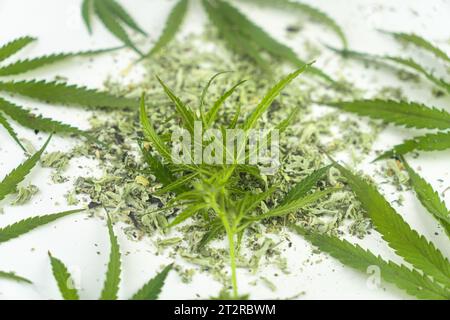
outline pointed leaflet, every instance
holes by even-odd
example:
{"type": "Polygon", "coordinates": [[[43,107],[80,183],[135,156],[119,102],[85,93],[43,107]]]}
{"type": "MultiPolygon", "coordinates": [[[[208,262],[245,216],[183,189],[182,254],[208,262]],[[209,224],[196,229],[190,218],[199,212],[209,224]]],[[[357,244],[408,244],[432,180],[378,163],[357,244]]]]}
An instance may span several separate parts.
{"type": "Polygon", "coordinates": [[[336,163],[335,165],[339,170],[358,198],[362,206],[367,212],[375,228],[382,236],[389,246],[400,256],[410,263],[416,268],[450,288],[450,263],[434,245],[410,227],[398,213],[394,210],[377,189],[342,166],[336,163]]]}
{"type": "Polygon", "coordinates": [[[247,119],[244,124],[244,129],[247,130],[253,128],[258,120],[265,111],[270,107],[272,103],[284,88],[286,86],[299,75],[305,71],[310,65],[305,65],[294,72],[290,74],[280,81],[272,88],[267,92],[265,96],[261,101],[256,108],[247,119]]]}
{"type": "Polygon", "coordinates": [[[109,6],[112,11],[116,16],[118,18],[132,29],[142,34],[143,35],[147,35],[147,34],[135,21],[123,7],[115,0],[102,0],[106,2],[107,6],[109,6]]]}
{"type": "Polygon", "coordinates": [[[174,182],[175,180],[169,168],[162,163],[161,162],[158,158],[154,156],[147,150],[143,147],[141,145],[141,150],[144,158],[148,165],[151,171],[151,172],[156,178],[159,182],[163,184],[163,186],[166,186],[174,182]]]}
{"type": "Polygon", "coordinates": [[[0,126],[2,126],[6,129],[8,133],[13,139],[20,147],[25,153],[26,151],[26,150],[20,141],[15,131],[10,125],[7,120],[0,111],[0,126]]]}
{"type": "Polygon", "coordinates": [[[340,39],[345,49],[348,45],[348,42],[344,33],[340,26],[330,17],[325,13],[318,9],[301,2],[286,0],[244,0],[250,2],[254,2],[261,5],[279,6],[280,7],[291,11],[294,10],[301,12],[309,16],[314,20],[326,26],[335,32],[335,33],[340,39]]]}
{"type": "MultiPolygon", "coordinates": [[[[282,58],[298,67],[306,63],[300,60],[294,51],[290,48],[279,42],[273,38],[262,29],[256,25],[238,10],[228,3],[220,0],[215,0],[219,8],[218,8],[227,19],[229,24],[235,25],[239,29],[234,32],[241,32],[252,41],[258,44],[262,48],[268,51],[271,55],[282,58]]],[[[332,78],[320,70],[314,67],[310,67],[309,71],[329,82],[334,84],[335,82],[332,78]]]]}
{"type": "Polygon", "coordinates": [[[88,30],[89,34],[92,34],[91,15],[93,3],[92,4],[93,0],[83,0],[82,5],[81,11],[84,23],[85,23],[86,27],[88,30]]]}
{"type": "Polygon", "coordinates": [[[5,279],[14,281],[19,282],[31,284],[33,283],[29,280],[20,276],[19,276],[12,272],[8,272],[0,271],[0,279],[5,279]]]}
{"type": "Polygon", "coordinates": [[[192,205],[182,210],[182,212],[178,214],[174,220],[168,225],[168,228],[171,228],[181,223],[200,211],[200,210],[210,207],[206,204],[199,204],[195,205],[192,205]]]}
{"type": "Polygon", "coordinates": [[[392,62],[397,65],[402,66],[415,71],[421,74],[426,78],[449,93],[450,93],[450,84],[443,80],[436,77],[431,73],[426,70],[426,69],[410,58],[403,58],[391,56],[382,56],[363,53],[358,52],[349,50],[341,50],[328,46],[326,46],[330,49],[340,54],[344,57],[349,57],[369,62],[376,63],[391,66],[385,62],[392,62]]]}
{"type": "Polygon", "coordinates": [[[167,95],[175,105],[177,111],[180,115],[186,128],[192,133],[194,132],[194,124],[195,116],[193,112],[189,108],[189,107],[184,104],[171,90],[171,89],[166,86],[162,80],[158,77],[157,78],[157,79],[163,88],[165,92],[167,95]]]}
{"type": "Polygon", "coordinates": [[[260,66],[265,72],[270,74],[271,68],[268,62],[261,56],[259,47],[250,39],[245,38],[235,26],[227,21],[217,6],[217,3],[213,3],[207,0],[202,0],[202,3],[206,11],[211,22],[214,24],[229,46],[238,53],[247,56],[260,66]]]}
{"type": "Polygon", "coordinates": [[[5,66],[0,67],[0,76],[6,76],[15,75],[27,72],[41,67],[47,65],[62,61],[69,58],[76,57],[86,56],[99,54],[112,51],[118,48],[112,48],[110,49],[94,50],[88,51],[84,51],[69,53],[63,53],[47,55],[29,59],[21,60],[17,61],[5,66]]]}
{"type": "Polygon", "coordinates": [[[156,132],[151,122],[147,115],[145,105],[145,98],[143,93],[141,99],[140,116],[140,120],[143,132],[145,137],[152,145],[161,156],[171,163],[172,160],[172,156],[171,152],[156,132]]]}
{"type": "Polygon", "coordinates": [[[386,281],[395,285],[404,290],[409,294],[421,299],[433,299],[446,300],[450,299],[450,290],[432,281],[425,275],[421,274],[415,270],[411,270],[403,265],[398,265],[392,262],[383,260],[380,256],[376,256],[369,251],[362,248],[358,245],[352,244],[345,240],[341,240],[333,236],[323,234],[309,233],[302,228],[294,226],[294,230],[305,238],[322,251],[327,253],[337,259],[342,263],[366,274],[369,267],[375,266],[379,268],[381,277],[386,281]]]}
{"type": "Polygon", "coordinates": [[[84,211],[84,209],[80,209],[76,210],[72,210],[53,214],[34,217],[29,218],[25,219],[13,224],[0,229],[0,243],[5,242],[18,237],[34,229],[44,225],[52,222],[60,218],[77,213],[84,211]]]}
{"type": "Polygon", "coordinates": [[[179,0],[172,10],[168,18],[165,26],[160,36],[150,51],[146,56],[149,57],[153,55],[159,51],[169,43],[175,36],[182,24],[187,11],[188,5],[188,0],[179,0]]]}
{"type": "Polygon", "coordinates": [[[402,101],[398,102],[390,100],[377,100],[363,100],[349,101],[327,102],[325,104],[348,112],[352,112],[362,116],[367,116],[375,119],[379,119],[386,122],[407,127],[435,129],[446,129],[450,128],[450,114],[444,110],[433,107],[428,107],[422,104],[402,101]]]}
{"type": "Polygon", "coordinates": [[[450,149],[450,131],[444,133],[428,134],[421,136],[416,137],[412,139],[404,141],[402,144],[397,145],[390,150],[384,153],[375,159],[375,161],[392,157],[397,156],[403,155],[413,151],[440,151],[450,149]]]}
{"type": "Polygon", "coordinates": [[[110,10],[105,1],[101,1],[95,0],[94,5],[95,11],[98,16],[106,28],[116,37],[120,40],[127,46],[131,48],[135,51],[142,56],[142,53],[136,47],[130,39],[123,27],[119,23],[116,19],[116,17],[110,10]]]}
{"type": "Polygon", "coordinates": [[[172,265],[168,265],[156,276],[152,279],[139,290],[130,300],[156,300],[158,297],[164,285],[164,283],[168,275],[172,268],[172,265]]]}
{"type": "Polygon", "coordinates": [[[422,204],[442,225],[447,234],[450,236],[450,211],[446,207],[444,202],[440,198],[437,192],[433,190],[432,186],[424,179],[414,171],[404,159],[402,160],[410,178],[411,185],[416,193],[417,197],[422,204]]]}
{"type": "Polygon", "coordinates": [[[232,87],[232,88],[227,91],[215,102],[213,106],[209,111],[206,116],[206,124],[205,129],[209,128],[215,121],[217,117],[218,112],[220,108],[224,103],[233,93],[239,86],[246,82],[246,80],[243,80],[238,83],[232,87]]]}
{"type": "Polygon", "coordinates": [[[63,262],[56,258],[52,256],[50,252],[48,252],[49,257],[51,262],[52,271],[57,284],[61,294],[64,300],[79,300],[79,295],[76,288],[74,288],[74,282],[67,268],[63,263],[63,262]]]}
{"type": "Polygon", "coordinates": [[[36,38],[26,36],[24,37],[18,38],[0,47],[0,62],[4,60],[13,55],[32,42],[36,40],[36,38]]]}
{"type": "Polygon", "coordinates": [[[416,45],[417,46],[432,53],[437,57],[442,59],[450,63],[450,57],[443,51],[424,38],[412,33],[393,32],[381,31],[391,35],[400,41],[416,45]]]}
{"type": "Polygon", "coordinates": [[[4,199],[7,195],[15,192],[18,184],[24,180],[26,176],[30,173],[31,169],[36,165],[49,142],[51,138],[51,135],[46,142],[39,151],[37,151],[34,155],[29,158],[23,163],[17,167],[7,175],[3,179],[0,183],[0,201],[4,199]]]}
{"type": "Polygon", "coordinates": [[[310,204],[315,202],[321,198],[339,189],[335,188],[332,188],[321,191],[318,191],[306,196],[292,200],[286,203],[287,204],[282,204],[276,207],[261,215],[248,218],[253,221],[258,221],[272,217],[278,217],[283,216],[287,214],[295,212],[304,207],[310,204]]]}
{"type": "Polygon", "coordinates": [[[306,196],[307,193],[311,191],[311,189],[317,185],[318,181],[322,179],[326,174],[331,166],[331,165],[324,167],[319,169],[315,171],[295,185],[288,193],[283,200],[281,204],[286,204],[299,198],[306,196]]]}
{"type": "Polygon", "coordinates": [[[0,98],[0,110],[2,111],[15,121],[25,127],[45,132],[54,133],[69,133],[78,134],[84,136],[88,138],[92,138],[88,133],[83,131],[79,129],[63,123],[47,118],[45,118],[39,115],[33,115],[31,112],[0,98]]]}
{"type": "Polygon", "coordinates": [[[110,241],[111,249],[107,272],[106,277],[100,299],[103,300],[117,300],[117,294],[119,290],[120,279],[121,269],[121,259],[120,250],[117,238],[114,233],[112,223],[110,218],[108,214],[107,222],[110,241]]]}
{"type": "Polygon", "coordinates": [[[5,91],[40,100],[48,103],[57,104],[59,103],[64,104],[77,105],[87,107],[124,108],[138,107],[138,101],[121,97],[117,97],[104,92],[68,84],[63,82],[47,82],[44,80],[39,81],[31,80],[33,81],[5,82],[0,82],[0,91],[5,91]]]}

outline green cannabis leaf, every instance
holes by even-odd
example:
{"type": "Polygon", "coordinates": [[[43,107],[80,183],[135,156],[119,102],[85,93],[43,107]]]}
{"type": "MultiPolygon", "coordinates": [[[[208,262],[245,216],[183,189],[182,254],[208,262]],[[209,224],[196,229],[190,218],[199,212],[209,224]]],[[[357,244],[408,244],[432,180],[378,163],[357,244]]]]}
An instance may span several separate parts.
{"type": "Polygon", "coordinates": [[[379,268],[381,277],[386,281],[395,285],[404,290],[409,294],[421,299],[434,299],[446,300],[450,299],[450,290],[434,282],[426,275],[424,275],[413,269],[412,270],[405,266],[396,264],[390,261],[386,261],[381,257],[375,255],[369,251],[362,248],[358,245],[349,243],[349,242],[330,235],[314,233],[309,232],[298,226],[294,226],[293,229],[322,251],[329,254],[344,264],[364,273],[366,273],[369,267],[375,266],[379,268]]]}
{"type": "Polygon", "coordinates": [[[304,3],[295,1],[287,0],[243,0],[246,2],[253,2],[259,5],[274,7],[278,7],[282,9],[289,10],[290,12],[297,11],[306,15],[310,17],[317,22],[322,24],[326,26],[332,30],[339,37],[344,48],[347,48],[348,42],[344,33],[342,29],[332,18],[322,11],[318,9],[304,3]]]}
{"type": "Polygon", "coordinates": [[[29,280],[23,277],[19,276],[12,272],[8,272],[0,271],[0,279],[5,279],[14,281],[19,282],[31,284],[33,283],[29,280]]]}
{"type": "MultiPolygon", "coordinates": [[[[424,77],[437,86],[445,90],[446,94],[450,94],[450,83],[433,75],[431,72],[427,71],[425,67],[422,66],[411,58],[403,58],[394,56],[384,55],[383,56],[357,52],[345,49],[343,50],[337,49],[329,46],[327,47],[340,54],[344,57],[349,58],[353,58],[369,62],[376,63],[384,65],[387,62],[393,63],[393,64],[407,69],[410,71],[414,71],[424,77]]],[[[389,63],[387,66],[391,67],[389,63]]]]}
{"type": "Polygon", "coordinates": [[[404,43],[412,44],[433,54],[437,57],[442,59],[447,62],[450,62],[450,57],[443,51],[424,38],[416,34],[411,33],[393,32],[386,31],[380,30],[382,32],[391,35],[396,39],[404,43]]]}
{"type": "Polygon", "coordinates": [[[450,114],[444,110],[433,107],[428,107],[419,103],[401,101],[383,100],[376,99],[374,100],[340,101],[336,102],[326,102],[325,104],[348,112],[352,112],[362,116],[367,116],[374,119],[379,119],[391,124],[402,125],[406,127],[436,129],[450,129],[450,114]]]}
{"type": "Polygon", "coordinates": [[[66,300],[79,300],[79,295],[77,290],[74,286],[74,282],[66,266],[58,259],[52,256],[50,252],[48,253],[51,263],[52,271],[55,279],[57,283],[59,289],[65,301],[66,300]]]}
{"type": "Polygon", "coordinates": [[[20,221],[13,224],[0,229],[0,243],[2,243],[18,237],[30,231],[64,217],[70,215],[84,211],[84,209],[80,209],[76,210],[73,210],[52,214],[34,217],[28,218],[20,221]]]}
{"type": "Polygon", "coordinates": [[[111,248],[108,266],[106,277],[100,299],[103,300],[116,300],[119,289],[121,269],[121,258],[119,246],[117,238],[114,234],[112,223],[110,218],[108,214],[108,220],[107,222],[111,248]]]}
{"type": "MultiPolygon", "coordinates": [[[[237,9],[227,2],[220,0],[203,0],[203,4],[211,20],[231,47],[239,52],[247,55],[260,65],[264,69],[270,73],[270,64],[259,53],[264,51],[273,56],[291,63],[296,66],[304,65],[305,64],[292,49],[279,42],[273,38],[262,29],[256,25],[237,9]]],[[[336,85],[335,81],[329,76],[320,70],[314,67],[310,67],[309,71],[328,82],[336,85]]]]}
{"type": "Polygon", "coordinates": [[[167,20],[165,27],[162,32],[160,36],[150,51],[145,57],[150,57],[157,53],[169,43],[176,35],[182,24],[187,12],[189,2],[186,0],[179,0],[173,8],[167,20]]]}
{"type": "Polygon", "coordinates": [[[164,285],[166,279],[168,275],[172,268],[172,265],[168,265],[158,274],[152,279],[143,286],[130,300],[156,300],[158,297],[164,285]]]}
{"type": "MultiPolygon", "coordinates": [[[[21,95],[36,99],[48,103],[57,103],[89,107],[105,107],[128,108],[137,106],[136,101],[124,98],[115,97],[110,94],[72,85],[62,82],[52,82],[34,80],[10,81],[0,81],[0,91],[21,95]]],[[[68,133],[83,136],[87,138],[92,139],[89,134],[79,129],[60,122],[34,115],[20,106],[18,106],[7,100],[0,98],[0,125],[6,128],[9,134],[23,150],[24,149],[17,135],[5,115],[23,126],[36,130],[53,133],[64,134],[68,133]]],[[[32,70],[73,57],[81,56],[85,56],[109,52],[116,49],[109,49],[89,51],[84,51],[73,53],[63,53],[47,55],[34,58],[16,61],[4,66],[0,66],[0,77],[5,76],[12,76],[25,73],[32,70]]],[[[0,48],[0,62],[16,53],[36,39],[29,37],[23,37],[12,41],[0,48]]]]}
{"type": "Polygon", "coordinates": [[[412,169],[405,159],[401,159],[409,175],[411,184],[419,200],[422,204],[441,224],[448,236],[450,237],[450,211],[446,207],[444,202],[440,198],[437,192],[433,190],[432,186],[412,169]]]}
{"type": "Polygon", "coordinates": [[[403,143],[395,146],[390,150],[382,154],[374,160],[375,161],[403,155],[409,153],[413,151],[440,151],[450,149],[450,132],[441,133],[440,132],[435,134],[428,134],[421,136],[415,137],[409,140],[404,141],[403,143]]]}
{"type": "Polygon", "coordinates": [[[83,19],[89,32],[92,33],[91,15],[94,12],[111,34],[112,34],[124,44],[132,49],[142,56],[142,52],[137,48],[130,38],[125,29],[124,25],[135,31],[143,35],[147,35],[146,33],[116,0],[84,0],[82,3],[81,11],[83,19]]]}
{"type": "Polygon", "coordinates": [[[7,195],[15,192],[18,184],[24,180],[26,176],[30,173],[31,169],[36,165],[51,139],[51,135],[46,142],[42,147],[42,148],[29,158],[23,163],[17,167],[7,175],[3,179],[0,183],[0,200],[3,200],[7,195]]]}
{"type": "MultiPolygon", "coordinates": [[[[104,286],[101,295],[100,300],[117,300],[120,282],[121,264],[120,249],[116,235],[114,233],[112,222],[109,215],[107,215],[107,223],[111,249],[109,261],[104,286]]],[[[62,297],[66,300],[79,300],[79,293],[74,287],[73,279],[67,268],[62,261],[54,257],[49,253],[50,260],[54,277],[58,285],[62,297]]],[[[158,297],[164,285],[165,280],[172,268],[172,264],[166,267],[152,279],[147,282],[140,290],[133,295],[132,300],[156,300],[158,297]]]]}
{"type": "Polygon", "coordinates": [[[351,188],[356,195],[372,221],[375,228],[391,248],[395,250],[396,254],[400,256],[415,267],[445,286],[450,288],[450,263],[434,245],[410,227],[403,219],[390,205],[378,191],[377,189],[339,164],[335,163],[335,165],[346,179],[351,188]]]}

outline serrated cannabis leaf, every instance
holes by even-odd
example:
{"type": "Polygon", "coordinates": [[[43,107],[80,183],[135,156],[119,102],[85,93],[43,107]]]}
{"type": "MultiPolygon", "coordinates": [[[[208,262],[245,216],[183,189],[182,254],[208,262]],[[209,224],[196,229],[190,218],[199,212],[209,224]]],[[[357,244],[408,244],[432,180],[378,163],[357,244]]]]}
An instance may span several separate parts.
{"type": "Polygon", "coordinates": [[[410,178],[410,182],[419,200],[426,209],[440,222],[446,233],[450,236],[450,212],[447,208],[445,204],[440,198],[438,194],[432,187],[429,183],[414,171],[406,161],[405,159],[401,159],[407,171],[410,178]]]}
{"type": "Polygon", "coordinates": [[[421,136],[416,137],[405,141],[401,144],[395,146],[390,150],[384,153],[375,159],[376,161],[406,154],[415,151],[440,151],[450,149],[450,132],[441,133],[440,132],[435,134],[428,134],[421,136]]]}
{"type": "Polygon", "coordinates": [[[79,300],[79,295],[77,290],[74,286],[74,282],[67,268],[63,263],[63,262],[56,258],[52,256],[50,252],[48,252],[49,257],[51,262],[52,271],[60,292],[64,300],[79,300]]]}
{"type": "Polygon", "coordinates": [[[83,131],[79,129],[63,123],[47,118],[37,115],[32,114],[31,112],[0,98],[0,111],[2,111],[15,121],[25,127],[35,130],[52,133],[77,134],[92,139],[88,133],[83,131]]]}
{"type": "Polygon", "coordinates": [[[120,4],[115,0],[104,0],[106,3],[110,8],[122,22],[135,31],[142,34],[146,36],[147,34],[137,23],[120,4]]]}
{"type": "Polygon", "coordinates": [[[145,138],[150,142],[151,142],[153,147],[157,150],[159,154],[167,160],[171,161],[172,157],[171,151],[169,149],[162,140],[156,132],[146,112],[145,103],[145,98],[144,93],[141,98],[140,119],[141,125],[143,129],[145,138]]]}
{"type": "Polygon", "coordinates": [[[18,237],[34,229],[52,222],[63,217],[84,211],[84,209],[79,209],[77,210],[73,210],[52,214],[34,217],[29,218],[25,219],[13,224],[0,229],[0,243],[2,243],[18,237]]]}
{"type": "Polygon", "coordinates": [[[176,109],[189,132],[193,133],[194,131],[194,127],[195,115],[191,109],[182,102],[180,98],[175,95],[170,88],[168,88],[162,80],[158,77],[157,78],[157,79],[161,86],[163,87],[164,91],[174,104],[176,108],[176,109]]]}
{"type": "Polygon", "coordinates": [[[160,293],[167,277],[172,268],[172,265],[168,265],[158,274],[152,279],[143,286],[130,300],[157,300],[160,293]]]}
{"type": "MultiPolygon", "coordinates": [[[[251,21],[242,13],[228,3],[221,0],[215,0],[219,5],[219,9],[228,21],[230,23],[239,27],[239,29],[234,32],[243,32],[250,40],[255,42],[258,46],[273,55],[291,63],[296,66],[306,65],[305,62],[298,58],[297,54],[292,49],[276,40],[263,30],[251,21]]],[[[329,82],[335,84],[334,80],[329,76],[320,70],[310,65],[309,71],[329,82]]]]}
{"type": "Polygon", "coordinates": [[[342,29],[332,18],[322,11],[316,8],[300,2],[287,0],[244,0],[247,2],[253,2],[259,5],[266,5],[274,7],[277,7],[291,11],[298,11],[305,14],[309,16],[314,20],[326,26],[335,32],[335,33],[340,39],[344,48],[348,47],[348,42],[344,33],[342,29]]]}
{"type": "Polygon", "coordinates": [[[25,153],[26,151],[26,150],[19,139],[16,132],[15,131],[11,126],[8,121],[3,115],[0,111],[0,126],[3,126],[6,130],[8,133],[13,139],[20,147],[25,153]]]}
{"type": "Polygon", "coordinates": [[[436,77],[424,67],[410,58],[404,58],[392,56],[384,55],[383,56],[364,53],[348,50],[342,50],[327,46],[330,49],[340,54],[344,57],[349,57],[358,59],[369,62],[387,65],[390,66],[387,62],[391,62],[398,66],[403,67],[410,70],[415,71],[423,76],[436,85],[443,89],[448,93],[450,93],[450,84],[444,80],[436,77]]]}
{"type": "Polygon", "coordinates": [[[23,181],[30,172],[32,168],[36,165],[45,149],[50,141],[51,135],[46,142],[39,151],[38,151],[32,156],[27,159],[27,160],[17,167],[7,175],[6,175],[0,183],[0,201],[4,199],[7,195],[15,192],[17,187],[19,183],[23,181]]]}
{"type": "Polygon", "coordinates": [[[182,24],[187,12],[189,2],[186,0],[179,0],[173,8],[166,22],[166,24],[160,36],[150,51],[146,56],[147,57],[152,56],[158,52],[170,42],[176,35],[182,24]]]}
{"type": "Polygon", "coordinates": [[[308,232],[300,227],[294,226],[293,229],[322,251],[327,253],[337,259],[342,263],[366,274],[371,266],[379,268],[381,277],[386,281],[395,285],[409,294],[421,299],[435,299],[446,300],[450,299],[450,290],[430,280],[427,275],[423,275],[415,270],[411,270],[407,267],[403,265],[399,265],[392,262],[383,260],[380,256],[376,256],[372,253],[356,244],[352,244],[348,241],[339,239],[336,237],[328,235],[308,232]]]}
{"type": "Polygon", "coordinates": [[[422,104],[418,103],[402,101],[382,100],[376,99],[374,100],[340,101],[336,102],[325,102],[325,104],[348,112],[352,112],[362,116],[367,116],[374,119],[379,119],[385,122],[404,126],[409,128],[450,129],[450,114],[444,110],[433,107],[428,107],[422,104]]]}
{"type": "Polygon", "coordinates": [[[94,50],[88,51],[84,51],[69,53],[62,53],[46,55],[38,57],[15,61],[5,66],[0,67],[0,76],[8,76],[15,75],[23,73],[51,64],[65,60],[69,58],[86,56],[99,54],[109,52],[117,49],[116,47],[111,49],[94,50]]]}
{"type": "Polygon", "coordinates": [[[307,193],[311,191],[312,188],[316,186],[316,185],[327,173],[332,165],[330,165],[319,169],[315,171],[298,183],[290,190],[283,200],[281,204],[286,204],[297,199],[304,197],[307,193]]]}
{"type": "Polygon", "coordinates": [[[23,277],[17,275],[13,272],[8,272],[0,271],[0,279],[12,280],[13,281],[25,283],[31,284],[33,283],[29,280],[23,277]]]}
{"type": "Polygon", "coordinates": [[[62,82],[48,82],[44,80],[29,80],[31,81],[4,82],[0,82],[0,90],[25,96],[49,103],[59,104],[68,104],[86,107],[125,108],[132,108],[138,106],[138,102],[134,100],[125,98],[117,97],[104,92],[99,91],[80,86],[72,85],[62,82]]]}
{"type": "Polygon", "coordinates": [[[113,0],[91,0],[89,3],[85,0],[82,4],[81,12],[84,20],[90,34],[92,30],[90,20],[90,14],[93,10],[108,31],[127,46],[142,56],[141,52],[131,40],[124,28],[125,25],[141,33],[146,34],[137,24],[120,4],[113,0]],[[91,10],[91,5],[94,9],[91,10]]]}
{"type": "Polygon", "coordinates": [[[107,222],[109,234],[111,250],[110,253],[108,267],[104,284],[100,299],[101,300],[117,300],[117,296],[119,289],[121,270],[121,257],[120,250],[117,238],[114,233],[112,223],[110,218],[108,214],[107,222]]]}
{"type": "Polygon", "coordinates": [[[369,184],[360,177],[355,175],[351,171],[336,163],[335,165],[346,179],[351,188],[361,203],[373,223],[375,229],[379,232],[390,247],[395,250],[396,254],[402,257],[413,266],[447,287],[450,287],[450,263],[434,245],[407,224],[400,214],[398,214],[378,191],[377,189],[369,184]]]}
{"type": "Polygon", "coordinates": [[[412,44],[427,51],[433,53],[437,57],[442,59],[450,63],[450,57],[443,51],[424,38],[416,34],[410,33],[396,32],[392,32],[384,31],[380,30],[381,32],[386,33],[391,35],[398,40],[402,42],[412,44]]]}
{"type": "Polygon", "coordinates": [[[298,76],[306,70],[311,65],[304,65],[304,66],[292,73],[287,76],[280,81],[273,87],[267,93],[255,109],[249,116],[245,122],[243,126],[244,130],[247,130],[253,127],[264,112],[270,107],[272,103],[282,90],[298,76]]]}
{"type": "Polygon", "coordinates": [[[83,20],[88,30],[89,34],[93,34],[92,33],[91,16],[93,7],[93,0],[83,0],[82,5],[82,9],[81,9],[83,20]]]}
{"type": "Polygon", "coordinates": [[[25,36],[26,37],[21,37],[13,40],[0,47],[0,62],[8,58],[13,55],[32,42],[36,41],[36,38],[25,36]]]}

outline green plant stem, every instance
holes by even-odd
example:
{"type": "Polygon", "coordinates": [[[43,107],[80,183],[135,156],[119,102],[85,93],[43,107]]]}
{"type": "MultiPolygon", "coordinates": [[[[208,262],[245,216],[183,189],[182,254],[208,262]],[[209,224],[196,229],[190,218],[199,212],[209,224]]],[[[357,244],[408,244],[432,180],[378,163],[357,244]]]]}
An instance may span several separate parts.
{"type": "Polygon", "coordinates": [[[235,247],[234,238],[234,234],[230,229],[230,232],[227,231],[227,233],[229,245],[230,265],[231,269],[231,278],[233,289],[233,295],[236,300],[238,297],[237,277],[236,274],[236,262],[235,247]]]}

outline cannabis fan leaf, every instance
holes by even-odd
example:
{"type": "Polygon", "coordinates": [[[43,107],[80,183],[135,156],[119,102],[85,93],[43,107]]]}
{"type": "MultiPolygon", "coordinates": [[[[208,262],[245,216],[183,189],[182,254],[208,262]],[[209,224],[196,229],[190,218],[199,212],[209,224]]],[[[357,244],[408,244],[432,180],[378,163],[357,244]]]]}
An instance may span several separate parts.
{"type": "MultiPolygon", "coordinates": [[[[116,97],[106,93],[86,88],[68,84],[64,82],[51,82],[32,79],[33,80],[10,81],[0,81],[0,92],[11,93],[36,99],[48,103],[57,103],[89,107],[97,107],[128,108],[136,106],[136,102],[129,99],[116,97]]],[[[4,127],[8,133],[17,143],[23,149],[24,149],[18,136],[9,122],[9,118],[25,127],[35,130],[53,133],[81,135],[90,138],[89,134],[75,127],[50,119],[34,114],[21,106],[16,105],[5,98],[0,98],[0,125],[4,127]]],[[[0,65],[0,77],[7,76],[12,76],[25,73],[29,71],[73,57],[85,56],[107,52],[115,49],[105,49],[107,50],[84,51],[73,53],[64,53],[48,55],[34,58],[16,61],[4,66],[0,65]]],[[[29,37],[24,37],[11,41],[0,48],[0,62],[16,53],[37,39],[29,37]]]]}
{"type": "MultiPolygon", "coordinates": [[[[117,300],[120,282],[121,266],[121,260],[120,249],[117,238],[114,233],[112,222],[108,214],[107,223],[111,249],[108,266],[106,274],[104,286],[100,298],[102,300],[117,300]]],[[[49,252],[49,256],[52,268],[53,275],[60,291],[62,297],[66,300],[80,300],[79,293],[75,286],[73,279],[67,268],[62,261],[56,258],[49,252]]],[[[172,264],[166,267],[132,296],[131,300],[156,300],[161,292],[167,277],[172,268],[172,264]]]]}
{"type": "Polygon", "coordinates": [[[109,31],[112,34],[124,44],[132,49],[142,56],[141,52],[131,40],[124,27],[125,26],[143,35],[147,35],[146,33],[118,2],[115,0],[83,0],[82,5],[81,13],[89,33],[92,33],[91,17],[94,12],[109,31]]]}

